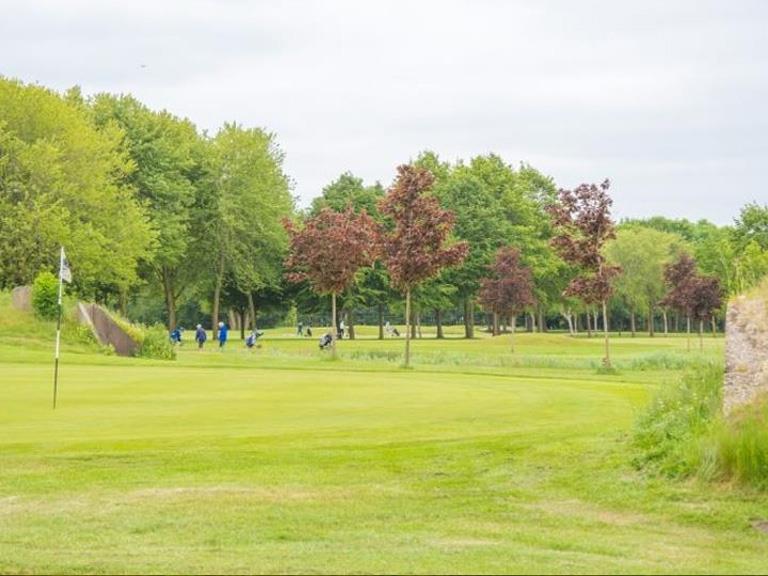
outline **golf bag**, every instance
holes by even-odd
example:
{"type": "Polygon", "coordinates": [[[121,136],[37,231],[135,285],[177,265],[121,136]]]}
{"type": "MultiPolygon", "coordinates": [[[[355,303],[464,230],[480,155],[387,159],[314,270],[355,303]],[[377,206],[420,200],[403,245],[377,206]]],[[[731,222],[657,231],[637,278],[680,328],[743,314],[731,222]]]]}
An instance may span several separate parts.
{"type": "Polygon", "coordinates": [[[319,346],[321,350],[323,350],[327,348],[332,344],[333,338],[331,334],[327,333],[321,337],[319,342],[319,346]]]}

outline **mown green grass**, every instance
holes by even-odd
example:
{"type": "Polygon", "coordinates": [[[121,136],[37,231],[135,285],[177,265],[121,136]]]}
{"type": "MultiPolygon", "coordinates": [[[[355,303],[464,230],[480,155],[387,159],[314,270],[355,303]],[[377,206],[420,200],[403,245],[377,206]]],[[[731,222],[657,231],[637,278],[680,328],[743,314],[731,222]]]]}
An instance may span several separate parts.
{"type": "Polygon", "coordinates": [[[13,313],[3,313],[0,324],[0,572],[128,573],[317,572],[335,573],[664,572],[765,572],[768,567],[768,537],[751,526],[768,515],[767,496],[721,485],[676,482],[639,473],[631,466],[630,432],[636,415],[657,388],[676,379],[688,361],[717,361],[723,340],[706,341],[705,354],[686,355],[684,338],[621,338],[613,346],[619,375],[598,375],[590,362],[601,357],[601,341],[557,335],[518,334],[514,363],[500,360],[509,357],[507,338],[414,342],[415,369],[404,371],[380,352],[400,350],[403,341],[341,341],[341,360],[335,362],[316,350],[316,341],[294,338],[287,330],[269,332],[259,350],[249,352],[235,339],[223,353],[211,346],[201,354],[186,344],[174,363],[100,355],[86,344],[66,343],[62,366],[59,410],[50,409],[52,368],[47,326],[26,320],[34,334],[23,346],[7,327],[20,321],[13,313]]]}

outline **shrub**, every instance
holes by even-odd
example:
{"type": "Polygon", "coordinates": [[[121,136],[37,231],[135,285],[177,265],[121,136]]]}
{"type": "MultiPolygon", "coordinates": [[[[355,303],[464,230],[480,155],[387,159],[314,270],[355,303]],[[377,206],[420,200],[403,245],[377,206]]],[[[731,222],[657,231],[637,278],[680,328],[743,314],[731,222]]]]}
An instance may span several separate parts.
{"type": "Polygon", "coordinates": [[[143,337],[139,345],[138,356],[148,358],[168,360],[174,360],[176,357],[176,351],[174,347],[170,342],[168,332],[164,326],[157,324],[143,329],[143,337]]]}
{"type": "Polygon", "coordinates": [[[702,365],[686,373],[677,385],[662,389],[637,421],[633,442],[639,451],[633,462],[638,468],[649,468],[671,476],[687,476],[698,471],[705,460],[707,438],[720,413],[723,372],[721,365],[702,365]]]}
{"type": "Polygon", "coordinates": [[[768,395],[724,419],[721,411],[722,367],[702,365],[688,374],[675,386],[661,391],[638,420],[634,436],[634,443],[639,452],[633,461],[636,466],[676,477],[687,477],[695,474],[705,480],[731,480],[760,489],[768,489],[768,395]]]}
{"type": "Polygon", "coordinates": [[[32,307],[38,317],[45,319],[55,319],[58,314],[58,279],[50,272],[45,271],[38,274],[33,283],[32,290],[32,307]]]}
{"type": "Polygon", "coordinates": [[[170,341],[168,332],[163,325],[157,324],[147,327],[143,325],[132,323],[115,312],[110,311],[110,316],[120,328],[126,332],[138,345],[136,356],[140,357],[165,360],[174,360],[176,357],[176,350],[170,341]]]}

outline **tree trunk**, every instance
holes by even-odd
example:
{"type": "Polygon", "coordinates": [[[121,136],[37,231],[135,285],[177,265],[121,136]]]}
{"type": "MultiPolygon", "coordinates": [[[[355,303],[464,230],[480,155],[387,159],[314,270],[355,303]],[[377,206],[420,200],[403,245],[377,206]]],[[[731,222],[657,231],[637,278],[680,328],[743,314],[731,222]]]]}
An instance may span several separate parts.
{"type": "Polygon", "coordinates": [[[378,324],[379,330],[378,337],[379,341],[384,339],[384,317],[383,304],[379,303],[377,307],[378,309],[378,324]]]}
{"type": "Polygon", "coordinates": [[[464,306],[464,318],[465,338],[468,339],[472,338],[473,336],[469,321],[469,300],[465,298],[463,302],[464,306]]]}
{"type": "Polygon", "coordinates": [[[536,318],[533,312],[529,312],[530,329],[529,331],[533,333],[537,332],[536,328],[537,326],[536,322],[536,318]]]}
{"type": "Polygon", "coordinates": [[[411,292],[409,288],[406,292],[406,311],[405,315],[406,319],[406,328],[405,332],[406,336],[405,349],[405,354],[404,365],[406,368],[410,367],[410,327],[411,305],[411,292]]]}
{"type": "Polygon", "coordinates": [[[699,328],[698,333],[699,331],[699,337],[700,351],[703,351],[703,319],[699,318],[699,328]]]}
{"type": "Polygon", "coordinates": [[[516,315],[512,314],[510,321],[510,331],[511,329],[510,338],[510,349],[513,354],[514,352],[514,336],[516,329],[516,315]]]}
{"type": "Polygon", "coordinates": [[[256,331],[256,310],[253,298],[253,295],[250,291],[247,295],[248,302],[248,306],[250,321],[250,329],[256,331]]]}
{"type": "Polygon", "coordinates": [[[542,333],[546,332],[546,327],[544,319],[543,307],[540,304],[537,308],[538,316],[538,329],[540,333],[542,333]]]}
{"type": "Polygon", "coordinates": [[[346,314],[348,326],[347,327],[349,334],[349,340],[355,340],[354,309],[349,309],[346,314]]]}
{"type": "Polygon", "coordinates": [[[664,333],[665,337],[668,336],[668,315],[666,310],[665,308],[662,312],[663,318],[663,325],[664,333]]]}
{"type": "Polygon", "coordinates": [[[586,325],[589,339],[593,336],[592,335],[591,314],[588,310],[586,313],[586,325]]]}
{"type": "Polygon", "coordinates": [[[474,338],[474,306],[472,301],[469,297],[464,300],[464,312],[465,334],[465,338],[470,339],[474,338]]]}
{"type": "Polygon", "coordinates": [[[332,338],[331,342],[332,354],[332,358],[336,359],[337,355],[336,346],[336,341],[338,337],[337,324],[336,294],[334,291],[332,294],[332,305],[331,324],[332,322],[331,330],[331,334],[332,338]]]}
{"type": "Polygon", "coordinates": [[[492,332],[493,336],[498,336],[500,332],[499,331],[499,319],[498,314],[495,310],[493,313],[493,327],[492,332]]]}
{"type": "Polygon", "coordinates": [[[566,311],[562,313],[565,318],[568,326],[569,334],[569,335],[573,336],[574,334],[574,327],[573,322],[572,315],[570,311],[566,311]]]}
{"type": "Polygon", "coordinates": [[[422,337],[421,326],[420,317],[420,313],[418,310],[415,314],[415,321],[418,338],[421,339],[422,337]]]}
{"type": "Polygon", "coordinates": [[[604,299],[602,303],[603,323],[605,342],[605,355],[604,364],[606,368],[611,368],[610,354],[609,343],[609,328],[608,324],[607,303],[604,299]]]}
{"type": "Polygon", "coordinates": [[[176,303],[174,295],[172,278],[167,268],[163,266],[161,273],[165,300],[168,317],[168,327],[169,331],[175,329],[177,320],[176,317],[176,303]]]}
{"type": "Polygon", "coordinates": [[[691,321],[690,316],[689,314],[686,318],[686,323],[687,329],[686,327],[687,339],[687,351],[689,351],[689,353],[691,348],[690,343],[690,327],[691,321]]]}
{"type": "Polygon", "coordinates": [[[711,322],[712,336],[716,338],[717,332],[717,324],[716,319],[714,314],[709,318],[711,318],[711,322]]]}
{"type": "Polygon", "coordinates": [[[649,316],[648,320],[649,330],[649,336],[654,338],[655,334],[655,328],[654,324],[655,314],[654,306],[651,304],[649,307],[649,316]]]}
{"type": "Polygon", "coordinates": [[[120,312],[123,317],[127,318],[128,291],[128,290],[124,288],[120,290],[119,298],[119,302],[120,312]]]}
{"type": "Polygon", "coordinates": [[[631,336],[633,339],[636,335],[635,310],[633,309],[630,314],[630,318],[631,336]]]}
{"type": "Polygon", "coordinates": [[[442,322],[442,310],[435,308],[436,330],[436,339],[444,339],[444,334],[442,322]]]}
{"type": "Polygon", "coordinates": [[[216,276],[216,280],[213,298],[212,309],[212,328],[215,340],[217,334],[220,310],[219,311],[220,301],[220,296],[222,287],[224,271],[224,257],[220,257],[216,276]]]}
{"type": "Polygon", "coordinates": [[[246,319],[246,314],[245,310],[240,310],[242,311],[239,311],[240,320],[240,324],[241,340],[245,341],[246,319]]]}

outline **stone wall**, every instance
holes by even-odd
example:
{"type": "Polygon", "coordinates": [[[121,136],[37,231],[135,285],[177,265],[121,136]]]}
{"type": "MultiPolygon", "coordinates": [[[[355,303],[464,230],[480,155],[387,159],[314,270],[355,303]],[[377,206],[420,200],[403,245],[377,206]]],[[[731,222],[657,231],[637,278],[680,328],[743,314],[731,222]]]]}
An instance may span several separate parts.
{"type": "Polygon", "coordinates": [[[132,356],[136,355],[139,346],[111,317],[103,308],[96,304],[88,304],[82,302],[78,303],[77,312],[78,320],[83,324],[89,326],[97,339],[102,345],[111,345],[119,356],[132,356]]]}
{"type": "Polygon", "coordinates": [[[753,401],[762,394],[768,393],[768,306],[764,297],[756,293],[748,296],[741,296],[729,303],[726,318],[726,372],[723,397],[723,408],[726,415],[731,413],[733,409],[753,401]]]}
{"type": "Polygon", "coordinates": [[[27,311],[32,311],[31,295],[32,291],[30,286],[19,286],[12,290],[11,298],[12,306],[18,310],[27,311]]]}

